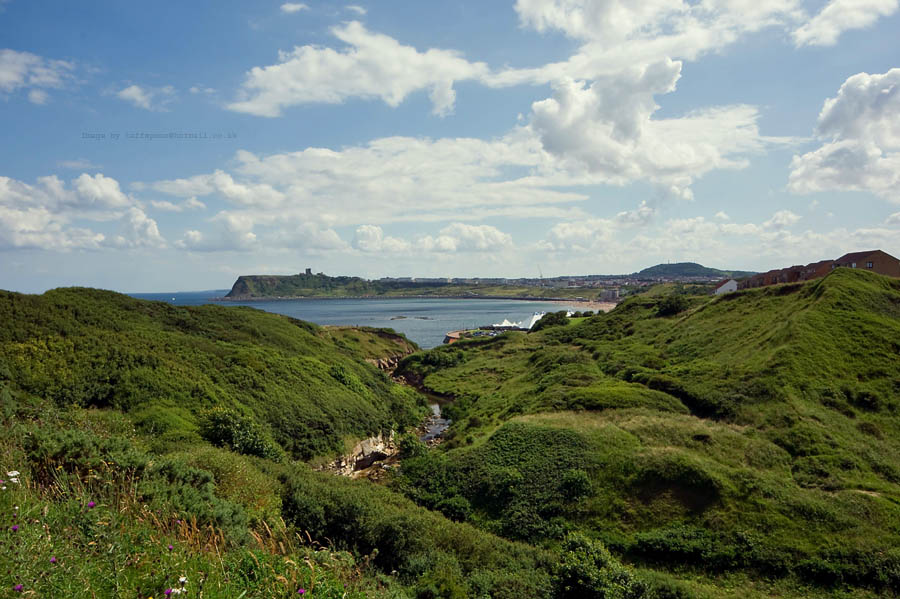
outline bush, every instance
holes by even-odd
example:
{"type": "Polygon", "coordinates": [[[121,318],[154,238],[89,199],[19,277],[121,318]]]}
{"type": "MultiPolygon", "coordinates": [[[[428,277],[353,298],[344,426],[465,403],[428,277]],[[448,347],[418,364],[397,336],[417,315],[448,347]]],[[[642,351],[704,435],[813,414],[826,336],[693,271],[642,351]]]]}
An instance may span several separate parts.
{"type": "Polygon", "coordinates": [[[573,502],[591,495],[592,487],[591,481],[588,475],[584,470],[577,469],[573,469],[565,472],[562,477],[561,486],[561,492],[566,499],[573,502]]]}
{"type": "Polygon", "coordinates": [[[569,324],[568,323],[567,311],[563,310],[546,314],[534,324],[530,330],[530,332],[536,332],[551,327],[569,324]]]}
{"type": "Polygon", "coordinates": [[[662,317],[673,316],[687,309],[688,305],[686,298],[680,295],[669,295],[660,302],[657,307],[657,316],[662,317]]]}
{"type": "Polygon", "coordinates": [[[220,447],[224,446],[242,454],[266,458],[279,462],[283,457],[283,452],[271,441],[267,439],[261,429],[254,421],[226,408],[217,408],[207,412],[200,420],[200,433],[203,438],[214,445],[220,447]]]}
{"type": "Polygon", "coordinates": [[[648,597],[647,586],[619,563],[599,541],[593,541],[582,535],[573,533],[567,536],[555,579],[557,595],[560,599],[636,599],[648,597]]]}

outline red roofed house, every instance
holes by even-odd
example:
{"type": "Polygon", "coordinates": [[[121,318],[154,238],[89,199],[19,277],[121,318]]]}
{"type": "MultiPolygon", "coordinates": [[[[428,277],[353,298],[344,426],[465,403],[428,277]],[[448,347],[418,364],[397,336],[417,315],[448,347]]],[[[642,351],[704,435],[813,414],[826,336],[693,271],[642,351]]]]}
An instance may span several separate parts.
{"type": "Polygon", "coordinates": [[[879,274],[900,278],[900,260],[880,250],[874,250],[870,251],[856,252],[846,254],[833,262],[832,268],[842,267],[857,268],[870,270],[879,274]]]}
{"type": "Polygon", "coordinates": [[[738,290],[738,284],[736,280],[732,278],[720,282],[715,288],[713,294],[718,295],[738,290]]]}

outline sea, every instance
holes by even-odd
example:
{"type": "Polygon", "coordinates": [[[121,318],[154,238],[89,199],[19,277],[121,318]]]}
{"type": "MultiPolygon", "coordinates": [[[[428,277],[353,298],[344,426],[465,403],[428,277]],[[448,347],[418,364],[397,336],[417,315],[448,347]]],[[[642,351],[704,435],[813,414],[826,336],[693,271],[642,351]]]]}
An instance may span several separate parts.
{"type": "Polygon", "coordinates": [[[441,344],[447,332],[457,330],[500,323],[505,319],[513,322],[528,321],[535,312],[549,312],[567,309],[582,310],[576,304],[568,305],[556,302],[492,299],[431,299],[409,298],[387,299],[324,299],[237,301],[216,301],[230,290],[212,290],[210,291],[166,293],[137,293],[129,295],[136,298],[166,302],[174,305],[193,306],[214,303],[220,305],[242,305],[273,313],[281,314],[323,325],[367,326],[392,329],[403,334],[423,348],[431,348],[441,344]]]}

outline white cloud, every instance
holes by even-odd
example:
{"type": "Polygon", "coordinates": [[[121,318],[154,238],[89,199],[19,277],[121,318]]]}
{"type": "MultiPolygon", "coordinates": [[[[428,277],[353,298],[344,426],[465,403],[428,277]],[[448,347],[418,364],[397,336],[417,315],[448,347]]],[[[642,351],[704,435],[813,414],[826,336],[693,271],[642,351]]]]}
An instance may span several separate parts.
{"type": "Polygon", "coordinates": [[[84,209],[100,211],[122,209],[132,205],[133,201],[122,192],[117,181],[99,173],[93,176],[84,173],[72,182],[76,191],[80,206],[84,209]]]}
{"type": "Polygon", "coordinates": [[[46,91],[39,89],[33,89],[29,91],[28,96],[29,101],[35,104],[42,105],[46,104],[49,99],[49,95],[46,91]]]}
{"type": "Polygon", "coordinates": [[[576,222],[564,222],[554,225],[548,232],[545,238],[538,243],[539,249],[557,252],[594,252],[601,251],[613,242],[615,230],[615,225],[611,220],[603,219],[590,219],[576,222]]]}
{"type": "Polygon", "coordinates": [[[242,90],[242,97],[228,106],[231,110],[269,117],[280,116],[284,108],[305,103],[339,103],[350,97],[378,98],[394,108],[410,94],[422,90],[429,90],[433,101],[435,114],[444,115],[452,111],[454,97],[452,86],[455,81],[477,78],[488,71],[484,63],[470,63],[453,50],[430,49],[421,52],[410,46],[403,45],[388,36],[370,32],[360,23],[355,21],[331,28],[332,33],[348,46],[341,51],[310,45],[295,48],[290,52],[279,52],[279,63],[264,67],[255,67],[248,72],[242,90]]]}
{"type": "Polygon", "coordinates": [[[214,88],[203,86],[193,86],[189,88],[189,93],[194,94],[204,94],[208,95],[210,94],[214,94],[217,90],[214,88]]]}
{"type": "Polygon", "coordinates": [[[57,165],[62,168],[77,170],[96,170],[101,168],[101,167],[84,158],[81,158],[73,160],[64,160],[57,162],[57,165]]]}
{"type": "Polygon", "coordinates": [[[353,12],[358,15],[363,16],[367,14],[367,9],[359,5],[345,5],[345,10],[353,12]]]}
{"type": "Polygon", "coordinates": [[[195,197],[191,197],[183,202],[177,204],[166,200],[151,200],[150,203],[155,208],[163,211],[180,213],[189,210],[201,210],[206,208],[206,205],[195,197]]]}
{"type": "Polygon", "coordinates": [[[442,228],[437,236],[424,236],[417,240],[416,247],[424,251],[445,252],[493,252],[512,247],[512,239],[510,235],[492,226],[486,225],[471,225],[463,223],[454,223],[442,228]]]}
{"type": "Polygon", "coordinates": [[[886,220],[885,219],[885,224],[890,225],[900,225],[900,212],[896,212],[888,216],[886,220]]]}
{"type": "Polygon", "coordinates": [[[253,231],[254,224],[253,219],[245,215],[222,211],[211,219],[213,230],[209,232],[202,232],[198,230],[187,230],[183,238],[175,243],[176,247],[193,251],[247,251],[259,248],[257,236],[253,231]]]}
{"type": "Polygon", "coordinates": [[[434,140],[397,137],[378,139],[366,145],[345,148],[339,151],[323,148],[309,148],[298,152],[260,156],[244,151],[237,152],[235,174],[220,171],[179,179],[134,185],[134,189],[148,189],[180,197],[216,195],[252,216],[254,221],[265,225],[280,226],[313,220],[329,225],[378,225],[394,222],[420,222],[478,220],[493,216],[540,217],[556,218],[578,216],[570,206],[558,206],[586,200],[585,194],[553,189],[559,182],[527,173],[549,159],[528,131],[517,131],[500,140],[490,141],[463,138],[434,140]],[[509,174],[515,170],[522,170],[519,176],[509,174]]]}
{"type": "Polygon", "coordinates": [[[54,250],[87,249],[100,249],[105,246],[118,247],[163,247],[165,243],[154,220],[146,216],[134,200],[122,193],[116,180],[98,173],[94,176],[83,174],[72,181],[70,188],[56,176],[39,177],[35,185],[0,176],[0,247],[35,248],[54,250]],[[121,233],[111,238],[79,225],[80,221],[117,221],[121,233]]]}
{"type": "Polygon", "coordinates": [[[862,29],[873,25],[879,18],[889,16],[896,12],[900,4],[900,0],[830,0],[815,17],[795,30],[792,34],[796,45],[829,46],[834,45],[844,31],[855,29],[862,29]]]}
{"type": "Polygon", "coordinates": [[[21,89],[27,89],[29,101],[36,104],[45,104],[49,98],[46,88],[57,89],[64,87],[66,83],[73,79],[74,63],[66,61],[49,59],[27,52],[20,52],[9,49],[2,49],[0,53],[0,94],[9,94],[21,89]]]}
{"type": "Polygon", "coordinates": [[[305,10],[309,10],[309,8],[306,4],[300,3],[295,3],[289,2],[281,5],[280,10],[285,13],[290,14],[296,13],[305,10]]]}
{"type": "Polygon", "coordinates": [[[370,253],[404,253],[410,251],[412,245],[407,241],[397,238],[389,236],[385,237],[381,227],[374,225],[360,225],[356,230],[354,234],[353,247],[363,252],[370,253]]]}
{"type": "Polygon", "coordinates": [[[159,231],[155,220],[148,217],[142,209],[133,206],[129,209],[120,226],[121,233],[112,238],[111,244],[121,248],[163,248],[167,245],[159,231]]]}
{"type": "Polygon", "coordinates": [[[717,107],[691,113],[681,118],[661,119],[650,118],[658,108],[653,95],[673,91],[680,74],[680,63],[667,60],[647,67],[630,69],[617,76],[597,79],[591,84],[569,80],[556,84],[553,97],[533,104],[531,126],[546,151],[560,159],[570,172],[585,171],[594,182],[622,185],[639,180],[649,180],[667,195],[687,199],[692,199],[690,185],[698,177],[712,170],[742,168],[747,164],[745,154],[762,151],[767,142],[759,133],[757,125],[758,111],[752,106],[717,107]]]}
{"type": "Polygon", "coordinates": [[[827,99],[818,118],[817,135],[824,143],[817,149],[792,159],[788,188],[794,193],[803,194],[830,190],[853,191],[869,191],[891,202],[900,202],[900,68],[895,68],[883,74],[859,73],[848,78],[841,87],[836,97],[827,99]]]}
{"type": "Polygon", "coordinates": [[[174,100],[175,92],[175,88],[169,85],[155,88],[133,84],[116,92],[115,95],[120,99],[127,101],[140,108],[152,111],[165,111],[168,104],[174,100]]]}
{"type": "Polygon", "coordinates": [[[763,227],[770,229],[781,229],[789,227],[795,224],[802,218],[800,216],[788,210],[779,210],[771,218],[763,223],[763,227]]]}

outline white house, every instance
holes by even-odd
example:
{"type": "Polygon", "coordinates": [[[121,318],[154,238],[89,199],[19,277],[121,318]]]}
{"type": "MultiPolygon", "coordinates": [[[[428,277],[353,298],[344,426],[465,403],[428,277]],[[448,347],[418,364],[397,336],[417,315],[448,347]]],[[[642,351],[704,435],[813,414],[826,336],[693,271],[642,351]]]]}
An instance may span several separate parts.
{"type": "Polygon", "coordinates": [[[715,287],[714,294],[717,295],[735,291],[738,289],[738,282],[734,279],[728,279],[721,282],[715,287]]]}

